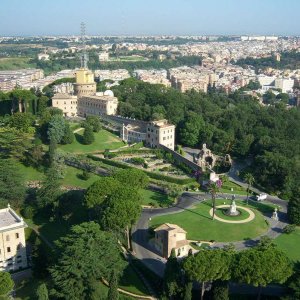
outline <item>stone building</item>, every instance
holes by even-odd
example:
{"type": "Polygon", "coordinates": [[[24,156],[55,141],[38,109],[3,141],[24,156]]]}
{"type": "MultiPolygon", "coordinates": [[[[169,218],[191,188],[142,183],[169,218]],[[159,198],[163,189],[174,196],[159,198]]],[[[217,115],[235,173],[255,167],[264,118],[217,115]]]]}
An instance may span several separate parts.
{"type": "Polygon", "coordinates": [[[68,117],[72,117],[77,116],[77,96],[71,95],[72,94],[60,93],[56,93],[52,98],[52,106],[61,109],[63,112],[64,116],[68,117]]]}
{"type": "Polygon", "coordinates": [[[157,250],[163,257],[168,258],[170,255],[173,248],[177,256],[182,257],[187,256],[190,248],[188,240],[186,238],[186,231],[177,225],[173,224],[165,223],[155,229],[155,236],[154,245],[157,250]]]}
{"type": "Polygon", "coordinates": [[[94,95],[83,96],[78,99],[78,115],[84,117],[88,116],[89,115],[100,116],[104,114],[109,115],[116,115],[118,104],[118,100],[114,95],[112,91],[109,90],[103,93],[97,93],[94,95]]]}
{"type": "Polygon", "coordinates": [[[74,92],[78,97],[90,95],[94,95],[96,92],[96,83],[94,80],[94,74],[89,70],[85,68],[80,68],[80,69],[76,71],[75,75],[76,79],[76,83],[74,85],[74,92]]]}
{"type": "Polygon", "coordinates": [[[126,125],[123,124],[120,134],[120,136],[122,139],[124,141],[128,143],[137,143],[142,142],[146,140],[146,132],[145,132],[138,126],[134,126],[130,124],[126,125]]]}
{"type": "Polygon", "coordinates": [[[27,258],[25,236],[24,230],[27,226],[27,225],[22,218],[18,216],[16,212],[8,205],[8,207],[0,210],[0,271],[14,271],[28,267],[27,258]]]}
{"type": "Polygon", "coordinates": [[[146,142],[149,146],[153,148],[157,148],[159,145],[163,145],[173,150],[174,150],[175,144],[175,125],[169,124],[167,120],[163,118],[163,120],[149,122],[147,126],[147,129],[146,142]]]}

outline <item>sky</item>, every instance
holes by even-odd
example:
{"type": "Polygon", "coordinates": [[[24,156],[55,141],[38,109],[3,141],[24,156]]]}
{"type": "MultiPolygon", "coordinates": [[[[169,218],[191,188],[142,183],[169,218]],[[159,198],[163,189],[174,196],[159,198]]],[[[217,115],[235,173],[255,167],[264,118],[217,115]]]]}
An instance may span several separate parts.
{"type": "Polygon", "coordinates": [[[240,35],[244,34],[281,35],[300,35],[300,24],[299,20],[300,0],[182,0],[43,0],[0,0],[0,36],[19,35],[67,35],[80,34],[80,23],[85,22],[87,35],[240,35]]]}

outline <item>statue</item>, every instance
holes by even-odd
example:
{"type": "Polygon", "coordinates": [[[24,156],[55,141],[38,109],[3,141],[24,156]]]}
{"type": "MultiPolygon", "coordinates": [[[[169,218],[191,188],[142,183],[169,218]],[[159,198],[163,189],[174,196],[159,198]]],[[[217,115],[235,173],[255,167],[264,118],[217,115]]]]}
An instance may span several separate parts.
{"type": "Polygon", "coordinates": [[[232,201],[230,206],[228,210],[227,211],[227,215],[234,216],[236,216],[240,214],[240,213],[237,209],[237,208],[234,198],[235,198],[233,194],[232,199],[232,201]]]}
{"type": "Polygon", "coordinates": [[[273,220],[278,221],[279,217],[278,219],[278,210],[279,209],[275,208],[273,214],[272,215],[272,219],[275,219],[273,220]]]}

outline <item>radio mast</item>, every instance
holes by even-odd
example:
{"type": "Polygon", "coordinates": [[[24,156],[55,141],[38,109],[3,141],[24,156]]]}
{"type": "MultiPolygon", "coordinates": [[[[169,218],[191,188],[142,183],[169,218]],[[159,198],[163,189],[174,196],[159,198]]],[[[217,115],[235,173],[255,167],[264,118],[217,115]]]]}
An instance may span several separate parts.
{"type": "Polygon", "coordinates": [[[81,28],[81,40],[83,51],[82,49],[81,62],[81,68],[87,69],[88,57],[86,46],[86,27],[84,22],[82,22],[80,26],[81,28]]]}

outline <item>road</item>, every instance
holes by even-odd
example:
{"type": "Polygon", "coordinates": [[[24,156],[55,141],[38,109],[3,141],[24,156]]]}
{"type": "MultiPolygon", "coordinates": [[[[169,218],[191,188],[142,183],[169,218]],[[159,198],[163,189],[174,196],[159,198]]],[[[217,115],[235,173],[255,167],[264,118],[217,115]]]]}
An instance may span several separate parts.
{"type": "MultiPolygon", "coordinates": [[[[194,193],[184,192],[180,198],[177,204],[169,208],[153,209],[144,209],[139,220],[133,229],[132,234],[132,247],[135,256],[142,261],[145,265],[159,276],[162,277],[164,272],[165,264],[166,260],[160,256],[152,246],[148,242],[148,229],[151,218],[162,215],[178,213],[190,208],[194,205],[199,203],[204,200],[210,198],[210,195],[206,193],[194,193]]],[[[279,214],[278,212],[279,221],[272,220],[270,216],[265,216],[270,225],[270,229],[264,235],[274,238],[281,234],[282,230],[287,224],[287,202],[276,197],[268,196],[266,201],[272,203],[281,207],[279,214]]],[[[254,239],[233,243],[238,251],[255,245],[260,237],[254,239]]],[[[216,196],[219,198],[226,197],[230,198],[232,194],[221,194],[216,196]]],[[[229,243],[215,243],[214,246],[219,248],[224,247],[224,245],[229,243]]],[[[245,200],[247,196],[242,196],[236,195],[236,199],[241,200],[245,200]]]]}

